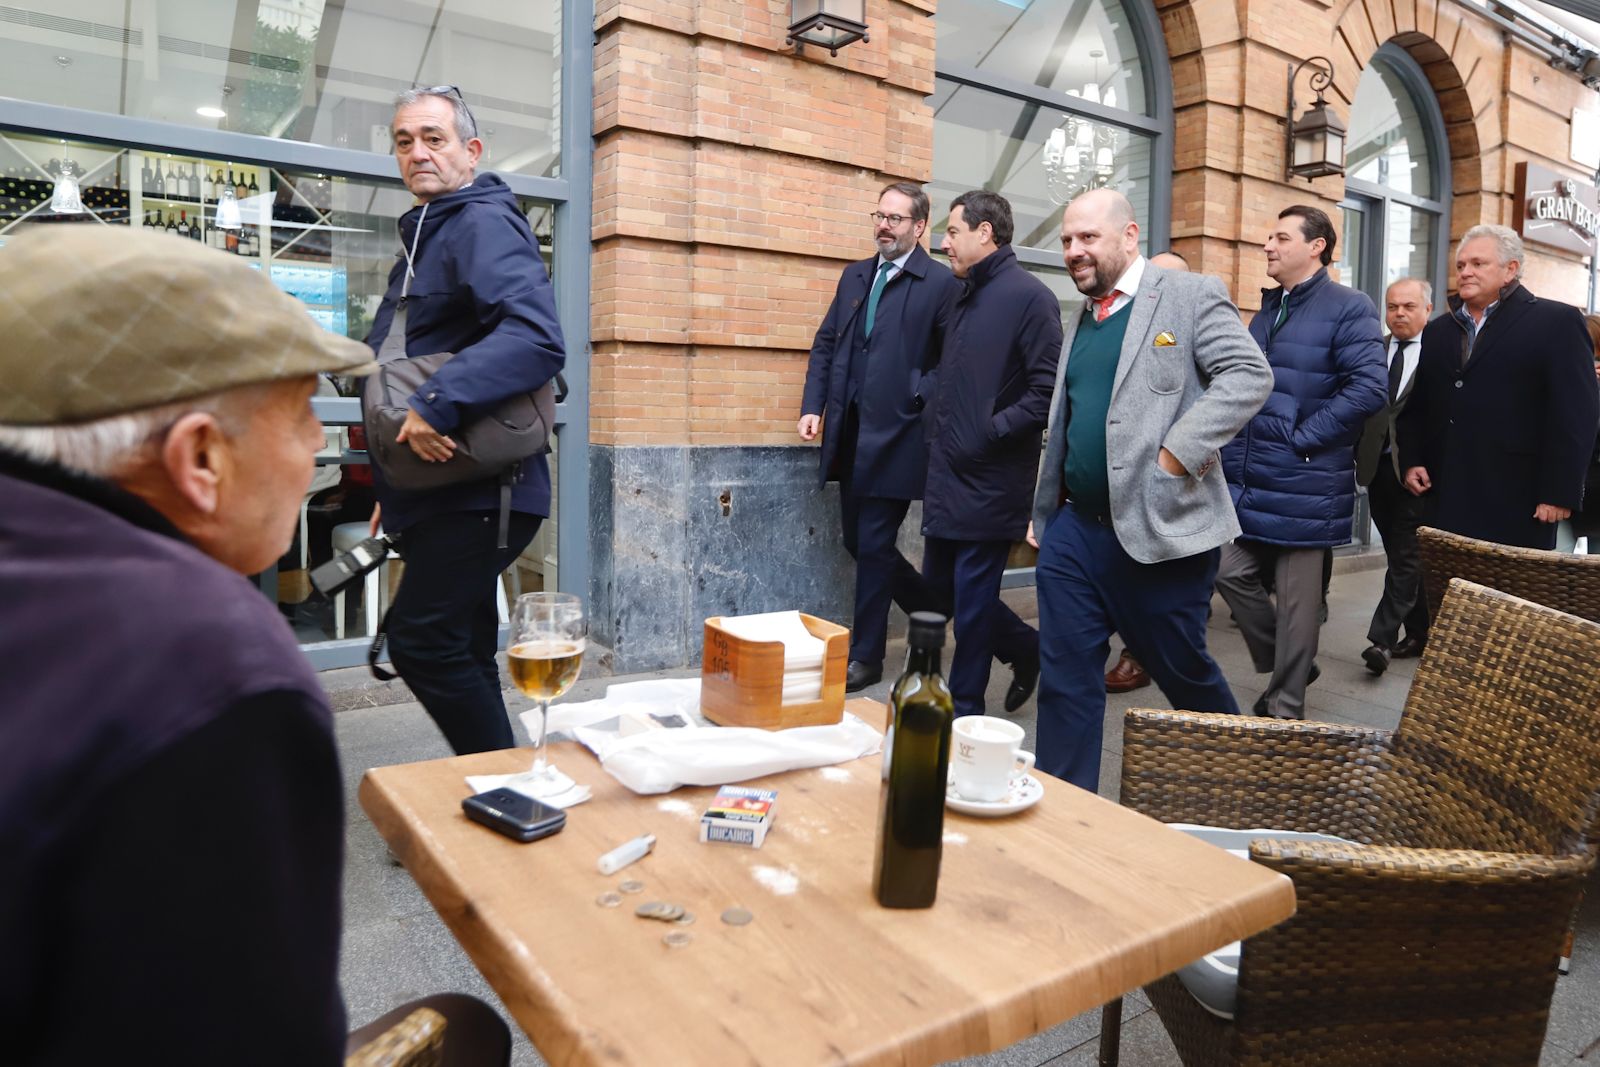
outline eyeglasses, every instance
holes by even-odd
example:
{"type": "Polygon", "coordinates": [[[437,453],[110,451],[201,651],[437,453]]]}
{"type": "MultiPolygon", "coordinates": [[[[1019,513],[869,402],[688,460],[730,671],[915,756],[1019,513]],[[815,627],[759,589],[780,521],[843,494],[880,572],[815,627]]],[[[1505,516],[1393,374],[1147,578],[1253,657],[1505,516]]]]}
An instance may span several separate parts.
{"type": "Polygon", "coordinates": [[[873,220],[875,224],[889,223],[891,227],[898,228],[906,222],[911,220],[912,217],[896,214],[884,214],[876,211],[869,214],[869,218],[873,220]]]}
{"type": "Polygon", "coordinates": [[[471,137],[477,137],[479,132],[475,118],[469,108],[459,87],[452,85],[440,85],[426,88],[421,91],[430,95],[449,96],[453,95],[460,103],[462,111],[466,114],[471,132],[471,137]]]}

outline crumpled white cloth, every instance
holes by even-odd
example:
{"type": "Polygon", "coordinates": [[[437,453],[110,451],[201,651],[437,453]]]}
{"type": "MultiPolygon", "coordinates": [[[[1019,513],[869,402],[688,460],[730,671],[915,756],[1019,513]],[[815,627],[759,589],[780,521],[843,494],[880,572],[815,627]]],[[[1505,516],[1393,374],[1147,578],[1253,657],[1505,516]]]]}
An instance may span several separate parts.
{"type": "MultiPolygon", "coordinates": [[[[837,725],[798,727],[779,731],[706,725],[699,713],[699,678],[686,679],[658,679],[610,686],[604,699],[553,707],[550,728],[570,733],[597,756],[605,770],[636,794],[660,794],[685,785],[723,785],[795,769],[838,764],[878,752],[883,735],[848,712],[837,725]],[[674,728],[655,728],[661,716],[678,715],[691,725],[674,728]]],[[[523,713],[531,732],[538,729],[538,710],[523,713]]]]}

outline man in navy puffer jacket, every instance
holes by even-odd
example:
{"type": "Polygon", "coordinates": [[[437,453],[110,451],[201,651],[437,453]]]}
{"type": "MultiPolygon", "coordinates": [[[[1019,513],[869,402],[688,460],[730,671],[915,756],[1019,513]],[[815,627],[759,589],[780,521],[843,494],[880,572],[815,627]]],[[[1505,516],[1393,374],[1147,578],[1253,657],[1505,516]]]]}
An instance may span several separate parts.
{"type": "Polygon", "coordinates": [[[1223,551],[1216,584],[1240,626],[1257,671],[1272,673],[1266,691],[1254,707],[1258,714],[1303,719],[1306,686],[1314,677],[1323,587],[1322,566],[1326,549],[1349,541],[1355,492],[1354,446],[1366,418],[1383,407],[1387,399],[1387,379],[1380,321],[1374,303],[1363,293],[1334,283],[1327,275],[1336,239],[1329,217],[1316,207],[1292,206],[1283,211],[1265,245],[1269,276],[1281,284],[1263,292],[1263,304],[1249,328],[1274,370],[1274,389],[1263,408],[1222,452],[1222,463],[1243,533],[1223,551]],[[1270,574],[1277,606],[1268,597],[1265,578],[1270,574]]]}

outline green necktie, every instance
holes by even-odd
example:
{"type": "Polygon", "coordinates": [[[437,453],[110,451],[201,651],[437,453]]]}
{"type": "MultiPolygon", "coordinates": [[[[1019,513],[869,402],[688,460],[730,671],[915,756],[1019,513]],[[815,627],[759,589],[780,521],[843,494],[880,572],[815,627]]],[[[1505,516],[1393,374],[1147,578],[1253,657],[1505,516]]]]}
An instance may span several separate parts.
{"type": "Polygon", "coordinates": [[[1279,309],[1274,322],[1270,336],[1274,336],[1285,320],[1287,316],[1287,305],[1289,297],[1289,291],[1285,290],[1281,300],[1279,309]]]}
{"type": "Polygon", "coordinates": [[[880,265],[869,295],[865,316],[864,328],[865,336],[870,337],[875,321],[876,313],[880,298],[888,279],[889,271],[894,268],[893,262],[886,261],[880,265]]]}

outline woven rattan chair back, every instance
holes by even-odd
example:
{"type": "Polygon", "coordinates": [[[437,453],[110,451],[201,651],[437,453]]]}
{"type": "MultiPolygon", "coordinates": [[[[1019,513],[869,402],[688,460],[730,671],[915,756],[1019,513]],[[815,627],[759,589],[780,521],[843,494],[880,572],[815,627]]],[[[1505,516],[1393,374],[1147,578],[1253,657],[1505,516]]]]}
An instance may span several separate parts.
{"type": "Polygon", "coordinates": [[[1452,580],[1411,689],[1383,771],[1375,784],[1385,845],[1558,855],[1587,851],[1600,829],[1600,626],[1459,578],[1452,580]]]}
{"type": "Polygon", "coordinates": [[[1600,555],[1578,555],[1508,546],[1467,537],[1425,526],[1418,531],[1418,542],[1430,618],[1437,618],[1450,578],[1459,577],[1590,621],[1600,621],[1600,555]]]}

